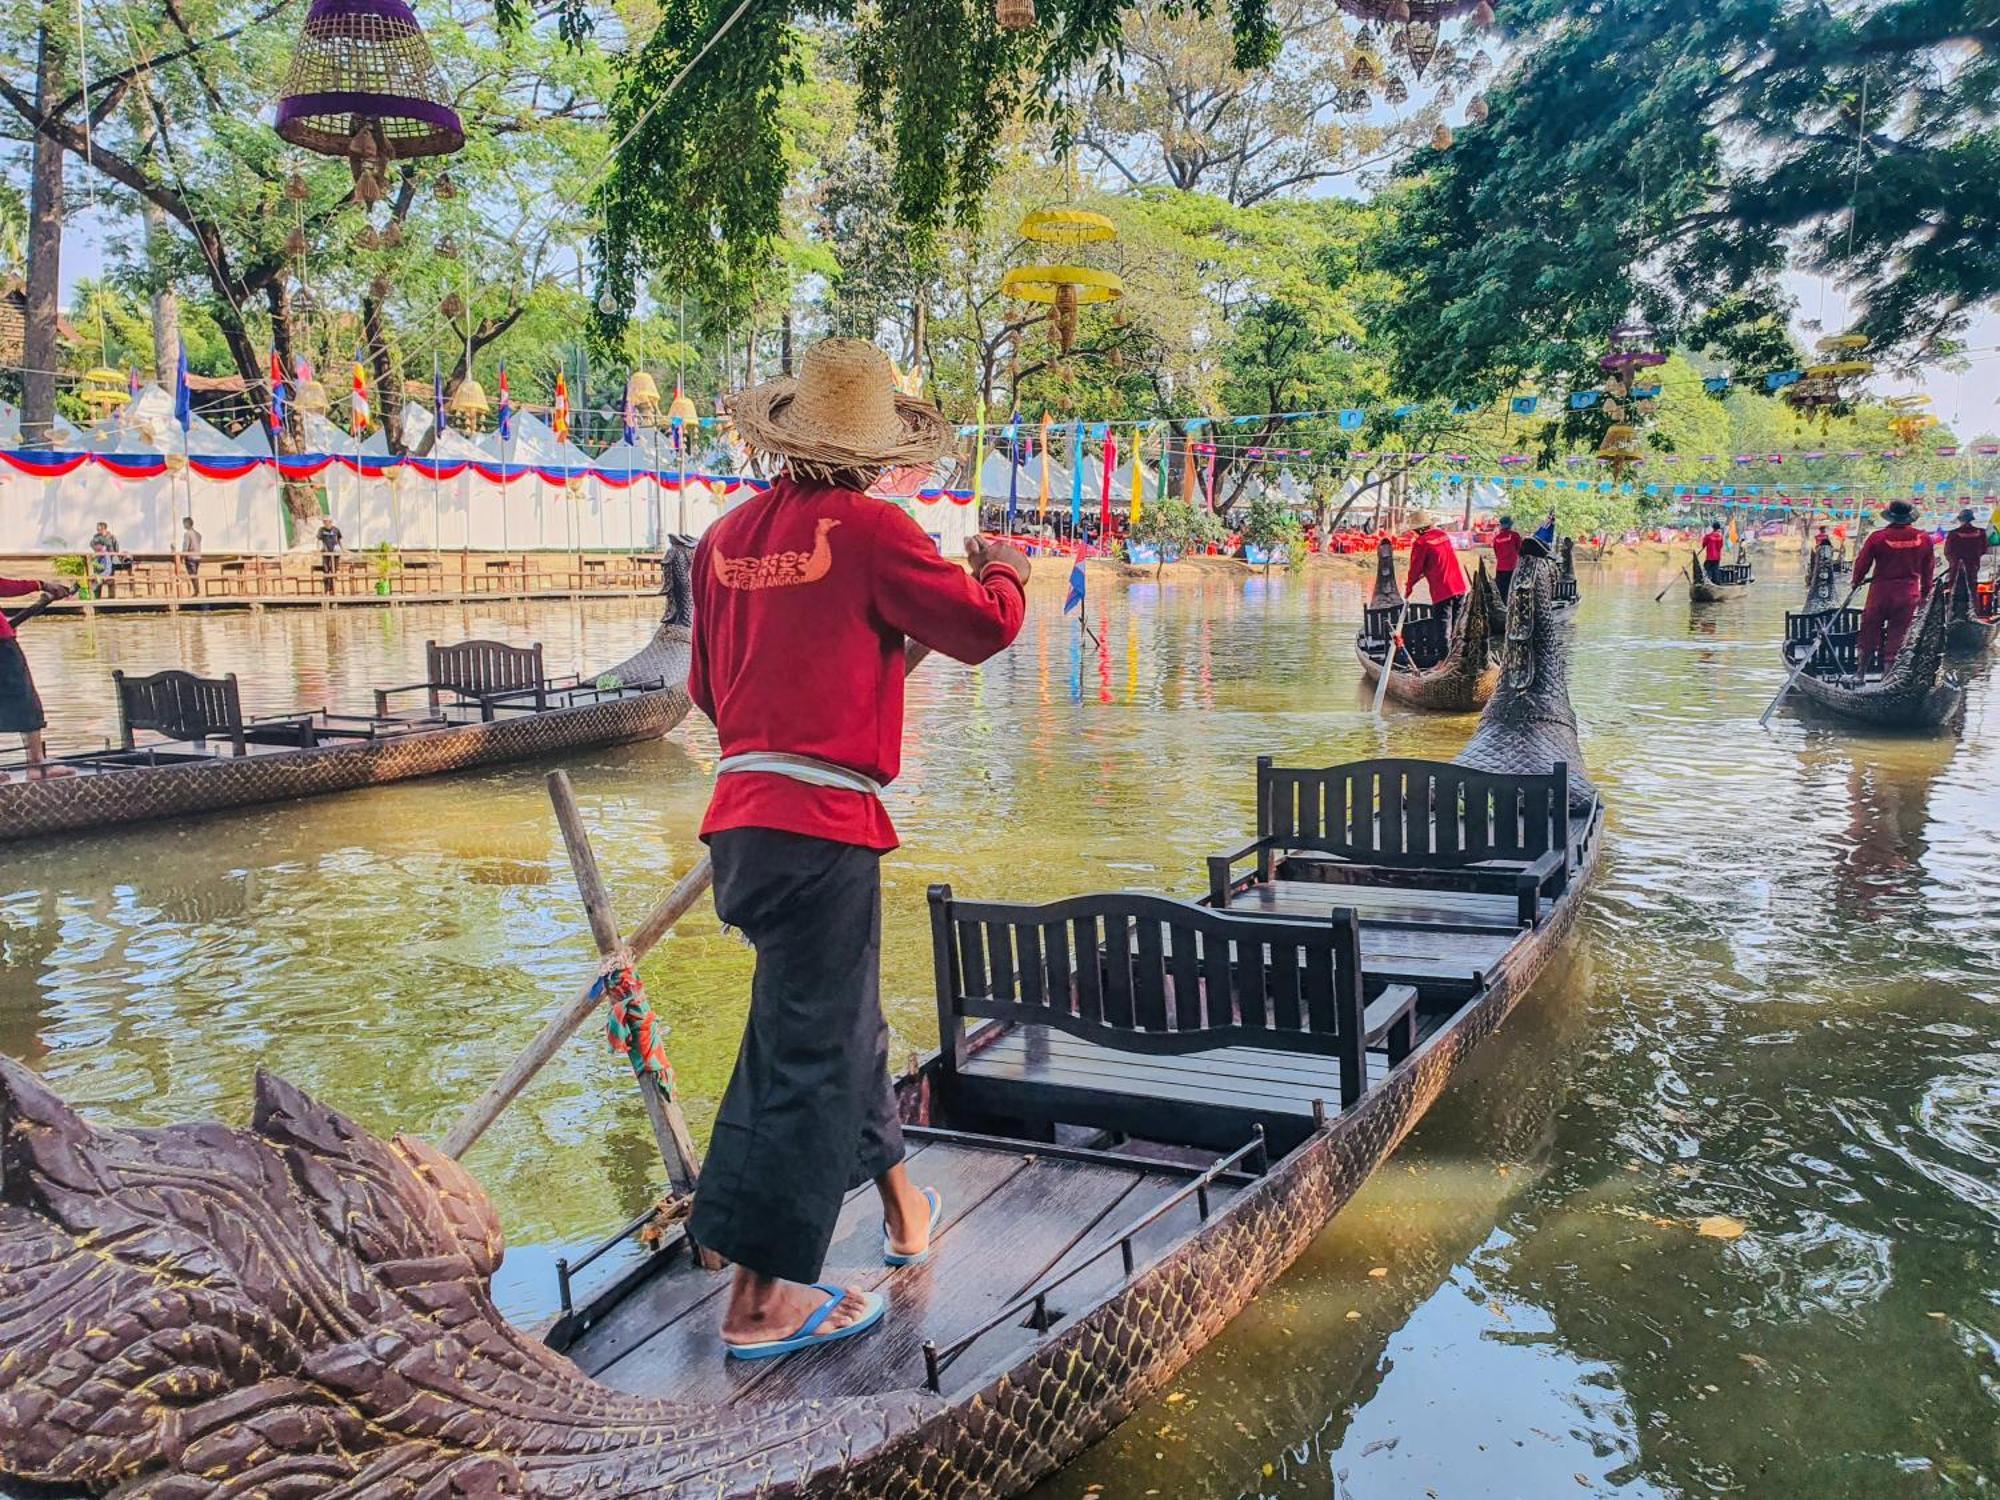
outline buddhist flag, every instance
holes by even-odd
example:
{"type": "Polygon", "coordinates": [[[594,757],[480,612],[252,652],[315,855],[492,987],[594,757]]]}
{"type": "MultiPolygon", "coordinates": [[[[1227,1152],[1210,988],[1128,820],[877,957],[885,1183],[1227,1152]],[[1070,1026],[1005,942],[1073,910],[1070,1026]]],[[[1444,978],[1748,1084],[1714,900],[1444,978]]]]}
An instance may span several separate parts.
{"type": "Polygon", "coordinates": [[[365,370],[358,353],[353,361],[351,396],[352,431],[357,434],[367,431],[372,421],[372,414],[368,396],[365,370]]]}
{"type": "Polygon", "coordinates": [[[1989,497],[1992,501],[1992,506],[1988,520],[1988,539],[1989,545],[2000,546],[2000,498],[1989,497]]]}
{"type": "Polygon", "coordinates": [[[551,426],[559,442],[567,442],[570,430],[570,401],[563,372],[559,370],[556,378],[554,398],[551,414],[551,426]]]}
{"type": "Polygon", "coordinates": [[[1141,520],[1143,501],[1141,458],[1143,450],[1143,427],[1136,428],[1131,458],[1132,471],[1131,475],[1129,524],[1135,529],[1141,520]]]}
{"type": "Polygon", "coordinates": [[[1197,491],[1196,469],[1194,451],[1193,434],[1191,430],[1184,436],[1183,473],[1183,503],[1193,509],[1197,491]]]}
{"type": "Polygon", "coordinates": [[[1052,415],[1045,411],[1041,424],[1041,429],[1038,518],[1045,522],[1049,505],[1051,480],[1050,467],[1050,450],[1052,415]]]}
{"type": "Polygon", "coordinates": [[[1736,520],[1732,514],[1729,520],[1726,536],[1728,544],[1733,550],[1740,547],[1739,533],[1736,520]]]}

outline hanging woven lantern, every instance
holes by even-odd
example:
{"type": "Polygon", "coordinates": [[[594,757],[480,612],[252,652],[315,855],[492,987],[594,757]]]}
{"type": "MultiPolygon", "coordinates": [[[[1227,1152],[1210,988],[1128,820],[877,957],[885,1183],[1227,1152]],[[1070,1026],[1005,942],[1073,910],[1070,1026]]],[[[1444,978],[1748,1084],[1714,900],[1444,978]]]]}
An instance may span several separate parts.
{"type": "Polygon", "coordinates": [[[295,405],[301,412],[324,415],[329,408],[329,399],[324,386],[315,378],[309,375],[296,382],[293,393],[295,405]]]}
{"type": "Polygon", "coordinates": [[[1437,58],[1441,49],[1437,26],[1425,24],[1412,24],[1402,32],[1403,44],[1402,55],[1406,58],[1413,73],[1420,79],[1437,58]]]}
{"type": "Polygon", "coordinates": [[[693,400],[686,395],[677,379],[675,395],[667,410],[666,416],[669,423],[678,422],[684,430],[697,428],[700,420],[699,411],[693,400]]]}
{"type": "Polygon", "coordinates": [[[440,238],[435,246],[435,253],[438,257],[449,260],[456,260],[459,255],[459,249],[453,236],[447,235],[440,238]]]}
{"type": "Polygon", "coordinates": [[[1614,477],[1622,479],[1629,470],[1642,462],[1646,454],[1635,427],[1623,424],[1613,424],[1607,430],[1596,456],[1611,469],[1614,477]]]}
{"type": "Polygon", "coordinates": [[[627,386],[627,401],[642,420],[657,420],[661,405],[661,396],[654,378],[645,370],[637,370],[632,375],[627,386]]]}
{"type": "Polygon", "coordinates": [[[380,244],[380,237],[372,225],[364,224],[354,237],[354,243],[357,249],[369,251],[377,249],[380,244]]]}
{"type": "Polygon", "coordinates": [[[318,310],[319,299],[310,286],[301,285],[291,295],[289,301],[291,312],[297,316],[309,316],[318,310]]]}
{"type": "Polygon", "coordinates": [[[1435,128],[1430,142],[1434,150],[1445,151],[1452,147],[1455,137],[1449,126],[1440,122],[1435,128]]]}
{"type": "Polygon", "coordinates": [[[296,202],[304,202],[309,196],[309,185],[301,174],[294,172],[288,176],[283,189],[286,199],[296,202]]]}
{"type": "Polygon", "coordinates": [[[465,304],[456,292],[449,292],[440,300],[439,311],[447,320],[454,321],[461,317],[465,310],[465,304]]]}
{"type": "Polygon", "coordinates": [[[440,173],[434,187],[434,195],[441,201],[450,201],[455,198],[457,192],[456,185],[448,171],[440,173]]]}
{"type": "Polygon", "coordinates": [[[410,158],[451,154],[463,146],[464,134],[417,18],[405,0],[312,0],[277,108],[276,129],[282,139],[322,155],[347,158],[359,167],[410,158]]]}
{"type": "Polygon", "coordinates": [[[1937,425],[1937,418],[1925,410],[1931,403],[1931,397],[1923,395],[1910,395],[1892,398],[1888,403],[1891,413],[1889,425],[1892,432],[1905,447],[1912,445],[1921,433],[1937,425]]]}
{"type": "MultiPolygon", "coordinates": [[[[1074,345],[1080,306],[1086,303],[1108,303],[1123,296],[1122,280],[1111,271],[1075,264],[1021,266],[1006,273],[1001,284],[1001,293],[1023,300],[1052,306],[1051,320],[1059,348],[1066,354],[1074,345]]],[[[1076,249],[1086,244],[1112,241],[1118,236],[1115,223],[1100,213],[1068,207],[1033,210],[1019,223],[1018,232],[1024,240],[1076,249]]]]}
{"type": "Polygon", "coordinates": [[[1035,0],[996,0],[995,13],[996,24],[1005,31],[1025,31],[1035,27],[1038,19],[1035,0]]]}
{"type": "Polygon", "coordinates": [[[1486,0],[1480,0],[1472,12],[1470,18],[1472,24],[1483,29],[1490,28],[1496,24],[1497,19],[1494,7],[1486,0]]]}
{"type": "Polygon", "coordinates": [[[370,281],[370,294],[373,300],[380,302],[388,297],[392,289],[392,284],[386,276],[378,275],[370,281]]]}
{"type": "Polygon", "coordinates": [[[1475,125],[1483,125],[1488,121],[1490,110],[1484,95],[1478,95],[1469,103],[1466,114],[1468,123],[1475,125]]]}
{"type": "Polygon", "coordinates": [[[469,376],[458,385],[447,402],[447,415],[452,424],[467,432],[476,432],[490,409],[487,395],[482,384],[469,376]]]}
{"type": "Polygon", "coordinates": [[[308,248],[307,237],[301,229],[293,228],[286,236],[284,243],[284,252],[287,257],[295,260],[304,256],[308,248]]]}
{"type": "Polygon", "coordinates": [[[404,238],[403,226],[399,223],[391,223],[381,232],[380,239],[381,245],[385,248],[393,249],[398,248],[403,244],[404,238]]]}
{"type": "Polygon", "coordinates": [[[127,375],[106,366],[99,366],[84,373],[78,394],[81,401],[98,416],[126,405],[130,399],[127,375]]]}
{"type": "Polygon", "coordinates": [[[1391,77],[1384,86],[1383,95],[1385,102],[1393,106],[1399,106],[1407,102],[1410,97],[1408,87],[1400,77],[1391,77]]]}
{"type": "Polygon", "coordinates": [[[1365,85],[1376,80],[1380,73],[1379,65],[1369,53],[1364,51],[1356,53],[1348,68],[1348,75],[1351,82],[1357,85],[1365,85]]]}

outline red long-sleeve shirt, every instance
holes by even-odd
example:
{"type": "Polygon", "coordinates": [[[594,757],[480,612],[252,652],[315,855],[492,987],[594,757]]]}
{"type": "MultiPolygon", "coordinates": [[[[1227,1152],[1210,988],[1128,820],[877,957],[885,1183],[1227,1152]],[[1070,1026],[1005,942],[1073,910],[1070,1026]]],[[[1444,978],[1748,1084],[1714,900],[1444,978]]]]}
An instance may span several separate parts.
{"type": "Polygon", "coordinates": [[[1706,562],[1712,565],[1720,563],[1726,547],[1725,537],[1719,532],[1711,531],[1703,534],[1701,543],[1706,562]]]}
{"type": "Polygon", "coordinates": [[[1947,569],[1954,573],[1963,572],[1976,579],[1987,551],[1987,535],[1984,528],[1975,524],[1961,524],[1946,534],[1944,541],[1944,553],[1947,569]]]}
{"type": "Polygon", "coordinates": [[[1917,582],[1919,597],[1927,597],[1935,570],[1935,550],[1931,534],[1904,523],[1892,523],[1870,533],[1857,552],[1852,581],[1857,585],[1866,579],[1877,585],[1892,585],[1917,582]]]}
{"type": "Polygon", "coordinates": [[[1495,571],[1503,573],[1516,571],[1521,548],[1521,534],[1511,528],[1503,528],[1496,531],[1491,540],[1495,561],[1495,571]]]}
{"type": "MultiPolygon", "coordinates": [[[[16,579],[0,577],[0,598],[14,597],[41,592],[41,581],[16,579]]],[[[16,634],[4,612],[0,610],[0,640],[14,639],[16,634]]]]}
{"type": "Polygon", "coordinates": [[[1412,541],[1405,591],[1406,598],[1412,596],[1419,580],[1428,580],[1430,600],[1434,603],[1441,603],[1467,593],[1468,587],[1448,534],[1434,527],[1416,533],[1412,541]]]}
{"type": "MultiPolygon", "coordinates": [[[[906,637],[968,664],[983,661],[1013,642],[1026,613],[1022,583],[1009,568],[988,565],[977,580],[943,556],[913,520],[892,503],[787,476],[710,527],[697,548],[694,564],[695,617],[689,690],[694,702],[717,726],[722,755],[769,750],[812,757],[888,783],[900,772],[906,637]]],[[[771,828],[882,850],[896,848],[897,836],[880,800],[861,792],[813,786],[774,773],[742,772],[719,776],[701,834],[739,827],[771,828]]]]}

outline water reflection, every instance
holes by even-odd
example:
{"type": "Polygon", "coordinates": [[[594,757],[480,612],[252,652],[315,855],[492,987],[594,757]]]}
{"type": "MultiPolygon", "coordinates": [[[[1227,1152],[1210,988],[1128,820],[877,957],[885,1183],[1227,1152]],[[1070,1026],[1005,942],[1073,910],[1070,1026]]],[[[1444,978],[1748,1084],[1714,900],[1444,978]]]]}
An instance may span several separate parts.
{"type": "MultiPolygon", "coordinates": [[[[1876,739],[1787,715],[1756,725],[1781,676],[1776,648],[1789,579],[1692,620],[1679,593],[1653,603],[1668,565],[1587,567],[1572,677],[1590,765],[1613,810],[1605,865],[1570,955],[1357,1202],[1177,1385],[1045,1490],[1044,1500],[1101,1495],[1544,1496],[1577,1493],[1893,1496],[1992,1483],[2000,1361],[2000,914],[1992,897],[2000,808],[1992,694],[1977,684],[1962,739],[1876,739]],[[1733,1241],[1697,1232],[1711,1215],[1743,1223],[1733,1241]]],[[[377,1127],[440,1131],[590,967],[592,950],[535,765],[0,852],[0,1042],[103,1117],[144,1122],[245,1111],[253,1068],[271,1065],[377,1127]]],[[[1369,711],[1351,652],[1368,573],[1100,586],[1089,607],[1094,643],[1039,589],[1021,646],[980,672],[932,662],[911,682],[908,768],[891,801],[907,845],[886,867],[885,988],[904,1051],[932,1039],[923,891],[932,880],[1033,900],[1102,885],[1198,890],[1202,855],[1240,841],[1251,818],[1253,756],[1317,764],[1372,753],[1450,756],[1470,721],[1369,711]]],[[[482,633],[545,641],[558,669],[624,656],[650,629],[650,602],[62,624],[29,640],[62,744],[109,732],[102,690],[110,667],[238,670],[254,708],[365,704],[367,687],[418,676],[424,640],[482,633]]],[[[628,1082],[588,1038],[569,1048],[472,1156],[515,1242],[499,1290],[525,1316],[547,1308],[547,1259],[639,1207],[659,1176],[628,1082]]],[[[620,912],[637,914],[689,863],[716,752],[697,724],[662,742],[569,759],[620,912]]],[[[704,1134],[739,1030],[750,955],[701,912],[645,968],[698,1134],[704,1134]]]]}

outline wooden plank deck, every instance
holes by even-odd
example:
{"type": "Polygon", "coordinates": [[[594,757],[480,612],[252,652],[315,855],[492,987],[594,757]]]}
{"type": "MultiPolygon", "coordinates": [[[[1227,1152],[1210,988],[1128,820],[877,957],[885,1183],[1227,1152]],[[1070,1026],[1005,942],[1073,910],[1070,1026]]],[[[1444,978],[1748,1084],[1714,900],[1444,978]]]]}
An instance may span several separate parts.
{"type": "MultiPolygon", "coordinates": [[[[707,1273],[684,1261],[642,1285],[576,1341],[569,1354],[588,1374],[618,1389],[691,1402],[830,1397],[919,1386],[923,1379],[922,1343],[953,1341],[1172,1194],[1186,1181],[1186,1173],[1129,1161],[1085,1161],[1038,1155],[1031,1144],[914,1142],[907,1163],[915,1181],[938,1188],[946,1209],[928,1262],[896,1269],[883,1266],[879,1201],[871,1186],[847,1196],[821,1280],[858,1289],[887,1292],[891,1305],[883,1327],[860,1338],[774,1362],[730,1361],[722,1354],[719,1329],[729,1272],[707,1273]]],[[[1142,1261],[1194,1224],[1193,1204],[1170,1214],[1136,1243],[1142,1261]]],[[[1011,1325],[988,1336],[997,1348],[1014,1349],[1034,1336],[1011,1325]]],[[[1114,1250],[1108,1272],[1094,1266],[1088,1274],[1101,1293],[1123,1273],[1114,1250]]],[[[1222,1182],[1210,1190],[1217,1209],[1238,1189],[1222,1182]]],[[[1058,1305],[1078,1309],[1083,1292],[1065,1289],[1058,1305]]],[[[966,1359],[981,1366],[988,1362],[984,1340],[966,1359]]]]}
{"type": "Polygon", "coordinates": [[[1337,907],[1353,907],[1360,925],[1363,970],[1369,974],[1420,986],[1469,979],[1474,973],[1490,973],[1529,934],[1516,923],[1514,897],[1481,893],[1344,885],[1325,882],[1273,880],[1236,893],[1228,909],[1246,914],[1320,920],[1337,907]]]}

